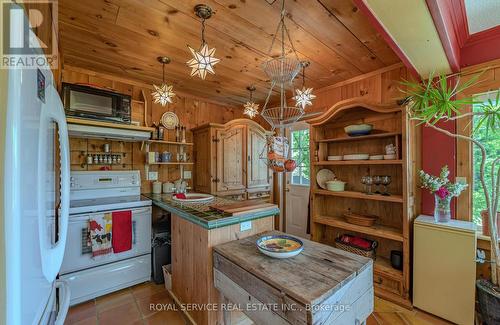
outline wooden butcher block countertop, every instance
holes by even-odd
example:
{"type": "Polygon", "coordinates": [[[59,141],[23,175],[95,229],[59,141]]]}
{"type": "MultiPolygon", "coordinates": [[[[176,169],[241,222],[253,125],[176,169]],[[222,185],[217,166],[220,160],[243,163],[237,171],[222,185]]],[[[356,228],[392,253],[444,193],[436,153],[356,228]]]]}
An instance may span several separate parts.
{"type": "MultiPolygon", "coordinates": [[[[223,293],[227,283],[217,282],[222,279],[236,285],[246,292],[241,292],[253,297],[260,303],[276,303],[297,304],[303,310],[287,311],[274,311],[285,323],[306,324],[330,323],[333,319],[341,316],[342,312],[337,313],[333,310],[323,312],[319,307],[325,304],[332,305],[342,302],[351,305],[362,297],[367,296],[363,304],[367,308],[354,308],[360,310],[367,309],[361,317],[367,317],[373,308],[373,263],[371,259],[340,250],[333,247],[303,239],[304,249],[300,254],[292,258],[284,259],[275,259],[260,253],[256,246],[257,239],[264,236],[283,233],[276,231],[272,231],[219,245],[214,248],[214,266],[216,281],[216,286],[224,296],[234,303],[238,303],[223,293]]],[[[262,318],[262,313],[254,315],[262,318]]],[[[229,288],[226,293],[232,293],[229,288]]]]}

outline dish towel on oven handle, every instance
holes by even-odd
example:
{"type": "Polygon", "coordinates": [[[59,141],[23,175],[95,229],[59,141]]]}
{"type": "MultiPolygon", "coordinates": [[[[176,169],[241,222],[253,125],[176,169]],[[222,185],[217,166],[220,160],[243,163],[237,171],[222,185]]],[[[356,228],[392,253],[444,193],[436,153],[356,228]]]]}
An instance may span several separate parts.
{"type": "Polygon", "coordinates": [[[125,211],[120,211],[112,212],[113,233],[112,238],[112,242],[113,252],[116,253],[124,252],[130,250],[132,247],[132,211],[129,210],[125,211]]]}
{"type": "Polygon", "coordinates": [[[108,254],[112,252],[112,217],[111,213],[105,213],[103,214],[94,215],[89,221],[90,238],[91,242],[92,252],[92,256],[95,257],[104,255],[108,254]]]}

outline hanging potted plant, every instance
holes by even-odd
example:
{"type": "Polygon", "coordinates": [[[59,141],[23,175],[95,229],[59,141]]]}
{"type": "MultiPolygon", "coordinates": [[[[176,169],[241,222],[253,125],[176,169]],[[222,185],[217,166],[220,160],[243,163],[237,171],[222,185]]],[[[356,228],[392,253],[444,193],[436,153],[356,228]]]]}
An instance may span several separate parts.
{"type": "Polygon", "coordinates": [[[477,131],[486,129],[488,136],[498,137],[500,126],[500,92],[497,92],[495,101],[489,100],[485,102],[476,102],[473,97],[457,98],[458,94],[477,83],[479,75],[465,82],[461,83],[458,75],[442,75],[435,78],[431,74],[427,81],[419,82],[406,81],[402,83],[407,88],[401,91],[408,96],[406,101],[408,113],[411,119],[419,121],[423,125],[456,139],[470,142],[479,149],[481,161],[479,169],[479,179],[485,199],[491,243],[491,281],[481,279],[476,282],[477,294],[483,319],[488,324],[500,324],[500,289],[499,285],[500,271],[500,252],[498,238],[498,213],[500,186],[500,169],[497,165],[500,161],[499,152],[487,152],[485,145],[476,137],[477,131]],[[475,118],[475,125],[470,136],[452,133],[438,126],[437,122],[458,120],[463,118],[475,118]],[[468,105],[475,105],[475,109],[470,112],[464,112],[464,108],[468,105]],[[491,163],[487,166],[488,153],[491,157],[491,163]],[[486,182],[486,173],[489,173],[490,181],[486,182]]]}
{"type": "Polygon", "coordinates": [[[421,170],[419,173],[421,187],[430,191],[435,196],[435,202],[434,217],[436,222],[448,222],[451,218],[451,209],[450,205],[452,197],[457,197],[467,186],[467,184],[455,183],[450,182],[448,178],[449,174],[449,170],[447,166],[444,166],[441,170],[440,174],[438,177],[430,175],[421,170]]]}

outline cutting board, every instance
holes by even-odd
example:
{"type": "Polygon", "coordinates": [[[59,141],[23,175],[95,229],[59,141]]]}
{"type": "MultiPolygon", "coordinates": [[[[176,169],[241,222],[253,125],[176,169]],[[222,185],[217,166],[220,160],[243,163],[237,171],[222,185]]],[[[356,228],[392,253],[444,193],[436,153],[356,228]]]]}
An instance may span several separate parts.
{"type": "Polygon", "coordinates": [[[249,200],[230,204],[220,205],[210,205],[209,207],[220,212],[224,213],[233,214],[233,215],[238,214],[247,213],[255,210],[260,211],[267,209],[275,208],[276,205],[262,201],[252,201],[249,200]]]}

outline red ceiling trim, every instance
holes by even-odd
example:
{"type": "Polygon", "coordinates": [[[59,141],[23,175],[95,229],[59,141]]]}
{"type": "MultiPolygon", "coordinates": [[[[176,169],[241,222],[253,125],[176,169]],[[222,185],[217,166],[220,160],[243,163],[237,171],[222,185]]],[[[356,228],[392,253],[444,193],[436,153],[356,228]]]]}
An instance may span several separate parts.
{"type": "Polygon", "coordinates": [[[415,78],[419,78],[419,74],[417,70],[406,55],[402,50],[395,42],[391,36],[366,4],[364,0],[352,0],[355,4],[365,15],[368,19],[371,24],[375,29],[382,37],[389,46],[396,54],[400,58],[404,64],[415,78]]]}
{"type": "Polygon", "coordinates": [[[451,1],[433,0],[426,0],[427,6],[430,12],[435,25],[449,63],[452,72],[456,72],[460,71],[461,49],[460,50],[461,36],[454,26],[456,26],[455,21],[456,18],[453,11],[451,1]]]}
{"type": "Polygon", "coordinates": [[[451,67],[456,72],[463,67],[482,63],[500,58],[500,25],[478,33],[470,34],[468,27],[467,17],[464,0],[426,0],[427,5],[433,19],[444,49],[451,67]]]}

